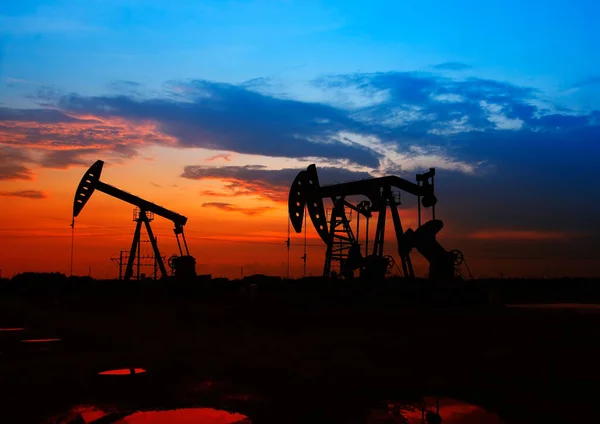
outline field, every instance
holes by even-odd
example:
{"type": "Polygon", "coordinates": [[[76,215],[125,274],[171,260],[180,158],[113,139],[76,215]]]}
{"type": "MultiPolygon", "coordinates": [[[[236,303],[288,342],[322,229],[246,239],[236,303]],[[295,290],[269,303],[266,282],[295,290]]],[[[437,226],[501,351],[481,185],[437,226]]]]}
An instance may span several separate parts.
{"type": "Polygon", "coordinates": [[[248,416],[253,423],[364,423],[372,410],[392,401],[405,402],[437,395],[474,404],[498,416],[505,424],[540,422],[594,422],[597,418],[597,385],[600,380],[600,313],[584,309],[538,309],[508,308],[506,304],[600,303],[599,280],[478,280],[460,285],[433,285],[423,280],[409,284],[396,279],[374,284],[313,279],[289,281],[259,277],[238,281],[212,280],[187,284],[146,281],[135,282],[65,279],[58,276],[30,276],[19,281],[1,281],[0,328],[25,328],[19,331],[0,331],[0,387],[3,403],[0,422],[39,423],[78,404],[106,405],[127,410],[203,406],[234,411],[248,416]],[[111,377],[98,375],[103,370],[132,367],[146,369],[144,375],[111,377]],[[60,338],[56,342],[22,343],[22,339],[60,338]]]}

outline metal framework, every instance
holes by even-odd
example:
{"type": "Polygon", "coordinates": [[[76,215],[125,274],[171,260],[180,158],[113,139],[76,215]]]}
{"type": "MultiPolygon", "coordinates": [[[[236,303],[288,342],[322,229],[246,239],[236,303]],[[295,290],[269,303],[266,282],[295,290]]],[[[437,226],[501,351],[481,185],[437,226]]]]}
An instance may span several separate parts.
{"type": "Polygon", "coordinates": [[[448,252],[435,239],[435,235],[442,229],[443,222],[435,218],[435,207],[437,200],[434,194],[434,183],[435,169],[431,168],[428,172],[416,176],[416,184],[396,176],[388,176],[351,182],[320,186],[316,166],[313,164],[297,175],[291,187],[288,200],[288,210],[291,223],[297,233],[301,233],[305,207],[317,232],[327,247],[323,275],[333,277],[332,262],[339,264],[340,274],[346,278],[353,278],[355,270],[360,270],[361,277],[374,278],[382,278],[395,264],[392,256],[384,255],[384,241],[387,211],[389,207],[394,227],[403,277],[414,278],[414,272],[410,256],[413,247],[428,260],[430,265],[429,279],[451,279],[457,276],[457,262],[459,257],[461,264],[464,260],[461,252],[456,250],[448,252]],[[416,231],[403,229],[398,209],[400,205],[400,198],[392,189],[400,190],[418,197],[419,226],[416,231]],[[378,213],[375,235],[371,254],[369,253],[368,226],[373,211],[378,213]],[[360,216],[365,217],[367,226],[365,256],[363,257],[359,240],[360,216]],[[356,234],[353,232],[346,214],[346,208],[356,212],[357,218],[356,234]],[[432,209],[432,219],[421,226],[421,206],[432,209]],[[347,201],[346,196],[364,196],[368,199],[354,205],[347,201]],[[328,222],[324,207],[324,199],[330,199],[333,206],[328,222]]]}
{"type": "Polygon", "coordinates": [[[142,223],[145,226],[161,273],[162,278],[167,278],[168,274],[150,224],[156,214],[171,221],[174,225],[174,232],[176,237],[180,255],[174,262],[174,275],[188,277],[196,275],[195,266],[195,259],[190,255],[184,233],[183,228],[187,221],[186,217],[108,184],[104,183],[100,179],[104,162],[98,159],[88,170],[82,178],[77,188],[74,199],[73,208],[72,227],[74,227],[75,218],[79,215],[93,193],[97,190],[138,207],[134,213],[134,221],[137,222],[125,272],[124,279],[129,280],[133,274],[133,266],[139,245],[142,223]],[[184,246],[183,250],[180,240],[180,235],[184,246]]]}

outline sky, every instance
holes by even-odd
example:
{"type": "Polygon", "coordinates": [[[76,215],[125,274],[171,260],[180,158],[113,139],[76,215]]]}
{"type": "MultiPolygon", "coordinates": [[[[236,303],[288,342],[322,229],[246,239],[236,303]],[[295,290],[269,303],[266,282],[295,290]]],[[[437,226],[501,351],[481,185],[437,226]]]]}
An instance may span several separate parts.
{"type": "MultiPolygon", "coordinates": [[[[405,0],[364,2],[295,0],[136,1],[132,0],[10,1],[0,3],[0,268],[4,277],[27,271],[70,271],[73,244],[73,274],[107,278],[119,274],[114,258],[130,247],[133,232],[132,205],[96,192],[76,221],[73,234],[70,227],[74,192],[85,170],[99,159],[105,162],[101,180],[187,216],[186,235],[199,273],[233,278],[254,273],[286,275],[288,259],[287,194],[296,173],[315,163],[323,185],[391,174],[413,181],[416,174],[436,167],[437,217],[445,222],[438,241],[448,250],[461,249],[475,277],[523,277],[598,276],[600,272],[600,179],[595,171],[600,158],[600,46],[600,3],[590,0],[475,1],[405,0]]],[[[321,274],[325,247],[312,228],[307,229],[307,274],[321,274]]],[[[163,255],[177,253],[171,223],[158,216],[152,223],[163,255]]],[[[290,276],[303,275],[304,234],[291,233],[290,276]]],[[[417,228],[416,199],[403,193],[400,213],[404,227],[417,228]]],[[[426,261],[413,253],[417,276],[427,274],[426,261]]],[[[391,230],[386,239],[386,254],[396,255],[391,230]]],[[[147,242],[142,253],[151,254],[147,242]]]]}

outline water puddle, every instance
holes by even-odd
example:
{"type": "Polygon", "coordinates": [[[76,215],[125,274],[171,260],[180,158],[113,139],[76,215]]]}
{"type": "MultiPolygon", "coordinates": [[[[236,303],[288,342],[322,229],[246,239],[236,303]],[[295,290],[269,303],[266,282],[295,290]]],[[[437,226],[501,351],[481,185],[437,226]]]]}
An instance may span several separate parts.
{"type": "Polygon", "coordinates": [[[202,423],[211,424],[251,424],[251,421],[244,415],[227,411],[208,408],[187,408],[167,410],[145,411],[129,411],[107,410],[92,406],[85,406],[81,405],[73,408],[66,413],[46,421],[44,424],[66,424],[77,423],[86,424],[95,422],[100,420],[116,424],[161,424],[165,423],[194,424],[202,423]]]}
{"type": "Polygon", "coordinates": [[[118,369],[103,371],[98,373],[98,375],[133,375],[146,373],[146,370],[142,368],[124,368],[122,369],[118,369]]]}
{"type": "Polygon", "coordinates": [[[26,329],[24,328],[16,327],[18,328],[0,328],[0,332],[10,332],[23,331],[26,329]]]}
{"type": "Polygon", "coordinates": [[[497,415],[489,412],[480,407],[464,402],[447,398],[425,398],[422,402],[408,403],[395,402],[391,401],[387,403],[387,408],[373,410],[367,419],[366,424],[416,424],[433,423],[456,424],[473,424],[477,423],[494,424],[504,424],[497,415]]]}
{"type": "Polygon", "coordinates": [[[32,339],[22,340],[23,343],[39,343],[56,342],[60,341],[63,339],[55,338],[47,338],[45,339],[32,339]]]}

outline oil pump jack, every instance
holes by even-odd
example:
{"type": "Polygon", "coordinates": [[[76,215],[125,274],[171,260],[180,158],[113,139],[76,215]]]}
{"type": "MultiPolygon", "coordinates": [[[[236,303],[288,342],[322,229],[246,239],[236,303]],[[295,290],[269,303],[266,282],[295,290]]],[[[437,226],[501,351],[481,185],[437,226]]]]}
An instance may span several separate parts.
{"type": "Polygon", "coordinates": [[[139,214],[126,269],[124,279],[128,280],[132,277],[134,261],[141,233],[142,222],[144,223],[161,273],[162,278],[167,278],[168,274],[160,254],[157,243],[152,231],[148,214],[154,214],[172,221],[174,225],[174,232],[177,240],[180,256],[175,255],[170,258],[168,264],[172,268],[174,277],[187,278],[196,276],[195,266],[196,262],[194,257],[190,256],[183,229],[187,221],[187,217],[181,215],[103,182],[100,179],[104,162],[99,159],[89,168],[82,178],[78,186],[74,197],[72,227],[74,227],[75,220],[91,197],[95,190],[99,191],[131,204],[139,208],[139,214]],[[179,235],[181,236],[185,250],[185,255],[180,242],[179,235]]]}
{"type": "Polygon", "coordinates": [[[377,279],[383,277],[395,264],[392,256],[384,256],[383,251],[387,207],[391,211],[402,269],[403,277],[414,278],[414,272],[409,252],[414,248],[429,261],[429,280],[447,280],[457,278],[460,274],[459,267],[465,259],[459,250],[446,251],[436,239],[436,234],[443,228],[443,222],[435,218],[435,207],[437,200],[434,194],[434,168],[423,174],[417,174],[415,183],[396,176],[387,176],[337,184],[320,186],[316,167],[313,163],[305,170],[299,172],[290,189],[288,200],[289,217],[296,233],[301,233],[305,206],[317,232],[327,247],[323,276],[332,276],[331,268],[333,260],[339,262],[341,275],[345,278],[353,278],[355,270],[359,270],[362,278],[377,279]],[[393,193],[392,187],[416,196],[418,200],[419,227],[415,230],[409,229],[403,230],[398,210],[400,202],[393,193]],[[366,218],[367,224],[366,256],[362,256],[361,247],[358,240],[358,227],[361,215],[366,218]],[[368,253],[368,225],[372,212],[378,212],[377,224],[372,253],[368,253]],[[348,207],[357,213],[357,233],[355,237],[345,212],[348,207]],[[421,225],[421,206],[432,209],[433,219],[421,225]],[[363,195],[369,199],[354,205],[347,201],[346,196],[363,195]],[[323,199],[330,198],[333,204],[328,224],[323,199]]]}

